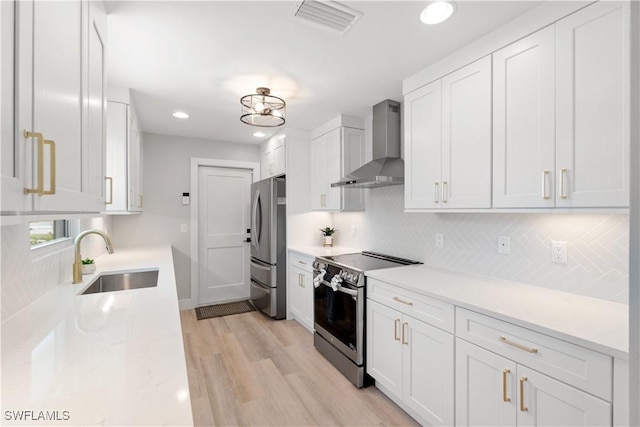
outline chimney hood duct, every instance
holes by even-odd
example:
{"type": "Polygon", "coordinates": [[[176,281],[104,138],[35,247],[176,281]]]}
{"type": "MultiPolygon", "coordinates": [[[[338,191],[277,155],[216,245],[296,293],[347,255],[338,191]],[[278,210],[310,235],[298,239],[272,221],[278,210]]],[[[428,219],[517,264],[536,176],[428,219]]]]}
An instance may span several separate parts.
{"type": "Polygon", "coordinates": [[[386,100],[373,106],[373,127],[372,131],[373,141],[373,160],[360,167],[344,177],[339,181],[330,185],[333,187],[358,188],[373,188],[404,184],[404,163],[400,156],[400,103],[390,100],[386,100]]]}

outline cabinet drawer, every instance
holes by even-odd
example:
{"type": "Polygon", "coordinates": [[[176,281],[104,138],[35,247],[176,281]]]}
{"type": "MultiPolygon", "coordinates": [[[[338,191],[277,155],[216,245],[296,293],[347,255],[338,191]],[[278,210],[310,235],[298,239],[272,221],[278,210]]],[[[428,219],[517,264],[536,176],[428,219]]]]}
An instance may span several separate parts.
{"type": "Polygon", "coordinates": [[[452,333],[454,332],[454,323],[455,317],[454,310],[454,306],[448,303],[422,295],[412,291],[374,279],[368,278],[366,287],[367,297],[378,302],[393,308],[403,313],[411,316],[428,324],[452,333]]]}
{"type": "Polygon", "coordinates": [[[609,401],[612,401],[612,358],[609,356],[496,319],[457,307],[456,312],[456,336],[478,345],[545,374],[609,401]]]}
{"type": "Polygon", "coordinates": [[[311,257],[307,257],[297,253],[291,252],[289,254],[289,264],[297,267],[303,270],[308,272],[312,272],[312,264],[315,258],[311,257]]]}

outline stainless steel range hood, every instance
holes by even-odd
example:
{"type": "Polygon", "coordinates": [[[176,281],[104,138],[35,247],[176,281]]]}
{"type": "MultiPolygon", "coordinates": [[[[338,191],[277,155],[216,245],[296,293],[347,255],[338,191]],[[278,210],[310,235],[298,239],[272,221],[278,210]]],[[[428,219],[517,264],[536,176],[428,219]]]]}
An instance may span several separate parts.
{"type": "Polygon", "coordinates": [[[404,163],[400,156],[400,103],[390,100],[386,100],[373,107],[373,127],[372,131],[373,141],[373,160],[352,172],[337,182],[330,185],[333,187],[360,188],[375,188],[379,187],[404,184],[404,163]]]}

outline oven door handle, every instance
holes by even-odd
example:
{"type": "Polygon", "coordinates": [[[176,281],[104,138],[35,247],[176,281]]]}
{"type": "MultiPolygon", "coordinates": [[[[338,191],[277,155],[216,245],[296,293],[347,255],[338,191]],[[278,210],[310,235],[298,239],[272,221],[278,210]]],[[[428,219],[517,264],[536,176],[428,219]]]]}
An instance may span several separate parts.
{"type": "MultiPolygon", "coordinates": [[[[340,286],[338,286],[337,291],[342,292],[351,296],[356,297],[358,296],[358,291],[347,288],[340,286]]],[[[326,286],[331,288],[331,284],[325,280],[321,282],[326,286]]]]}

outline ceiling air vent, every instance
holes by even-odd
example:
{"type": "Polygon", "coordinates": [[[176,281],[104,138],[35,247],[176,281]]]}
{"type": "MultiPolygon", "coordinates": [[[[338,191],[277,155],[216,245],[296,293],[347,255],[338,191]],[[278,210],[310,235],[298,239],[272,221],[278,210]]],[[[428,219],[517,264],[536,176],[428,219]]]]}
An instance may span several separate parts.
{"type": "Polygon", "coordinates": [[[320,28],[323,28],[342,35],[349,31],[355,23],[362,15],[362,13],[336,2],[328,0],[304,0],[296,2],[290,13],[290,17],[303,20],[308,23],[320,28]]]}

